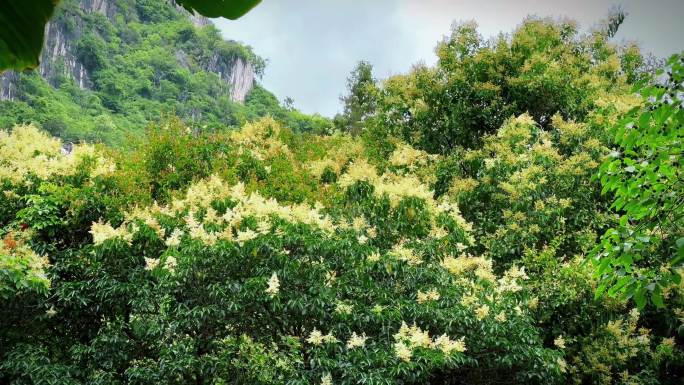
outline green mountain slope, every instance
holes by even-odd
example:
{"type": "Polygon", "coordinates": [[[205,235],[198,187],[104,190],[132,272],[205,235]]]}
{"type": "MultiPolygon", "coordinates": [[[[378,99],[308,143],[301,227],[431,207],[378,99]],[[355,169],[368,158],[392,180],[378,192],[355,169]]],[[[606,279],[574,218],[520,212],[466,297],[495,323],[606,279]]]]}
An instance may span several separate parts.
{"type": "Polygon", "coordinates": [[[203,130],[237,126],[261,116],[272,115],[298,130],[324,129],[328,121],[319,117],[310,118],[283,108],[275,96],[258,85],[256,80],[264,72],[265,60],[254,54],[251,48],[234,41],[224,41],[217,28],[207,19],[189,14],[168,1],[160,0],[64,0],[46,31],[46,41],[40,67],[35,71],[19,74],[8,72],[0,75],[0,128],[8,128],[18,123],[35,122],[52,134],[68,141],[99,141],[118,146],[123,145],[129,136],[138,135],[147,124],[165,115],[179,115],[192,129],[203,130]]]}

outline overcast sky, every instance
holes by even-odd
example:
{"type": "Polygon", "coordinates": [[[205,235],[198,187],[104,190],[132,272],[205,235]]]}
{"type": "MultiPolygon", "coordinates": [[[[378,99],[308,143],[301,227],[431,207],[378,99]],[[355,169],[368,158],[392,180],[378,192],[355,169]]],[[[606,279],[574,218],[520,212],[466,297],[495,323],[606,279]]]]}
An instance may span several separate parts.
{"type": "Polygon", "coordinates": [[[611,5],[620,4],[629,14],[616,37],[617,41],[630,40],[639,42],[644,49],[658,56],[666,56],[684,49],[684,0],[438,0],[265,0],[258,6],[238,21],[214,20],[226,38],[237,40],[252,46],[257,54],[269,60],[262,83],[281,100],[288,96],[294,99],[296,107],[307,113],[317,112],[330,117],[341,109],[338,97],[344,92],[346,77],[359,60],[369,60],[373,65],[376,78],[384,78],[393,74],[406,72],[415,62],[433,64],[436,59],[433,50],[436,44],[449,30],[453,21],[476,20],[481,35],[488,37],[513,30],[528,14],[558,17],[567,16],[576,20],[584,27],[593,25],[606,15],[611,5]]]}

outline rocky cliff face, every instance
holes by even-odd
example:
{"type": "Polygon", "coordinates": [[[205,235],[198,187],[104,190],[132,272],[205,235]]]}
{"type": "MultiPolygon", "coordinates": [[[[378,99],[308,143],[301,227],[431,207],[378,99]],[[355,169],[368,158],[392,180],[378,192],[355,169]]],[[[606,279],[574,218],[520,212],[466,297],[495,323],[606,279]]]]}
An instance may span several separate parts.
{"type": "MultiPolygon", "coordinates": [[[[77,56],[75,42],[86,32],[83,21],[77,14],[70,14],[64,18],[48,23],[46,27],[46,37],[38,71],[47,81],[54,85],[55,79],[65,76],[74,80],[81,89],[93,89],[92,75],[77,56]]],[[[242,103],[247,95],[254,85],[256,72],[254,66],[246,60],[239,57],[227,58],[214,54],[204,70],[215,73],[230,86],[230,96],[233,101],[242,103]]],[[[78,4],[80,9],[87,14],[99,13],[111,20],[115,19],[120,12],[117,0],[79,0],[78,4]]],[[[19,75],[10,70],[0,74],[0,100],[14,100],[17,94],[17,82],[19,75]]],[[[211,20],[199,15],[193,15],[181,7],[175,6],[176,10],[190,20],[194,26],[200,28],[211,24],[211,20]]],[[[187,55],[183,52],[179,52],[176,56],[181,59],[187,55]]]]}
{"type": "MultiPolygon", "coordinates": [[[[73,41],[78,35],[78,31],[69,31],[59,24],[51,23],[47,23],[45,35],[46,37],[38,70],[42,76],[50,82],[57,77],[65,75],[74,79],[81,89],[92,89],[92,84],[90,75],[83,64],[79,62],[74,53],[73,41]]],[[[93,4],[95,5],[102,6],[102,4],[93,4]]]]}
{"type": "Polygon", "coordinates": [[[230,94],[231,100],[243,103],[249,91],[253,88],[255,76],[255,71],[254,66],[249,63],[243,58],[237,57],[231,61],[227,61],[220,55],[214,54],[209,62],[207,70],[214,73],[218,74],[220,79],[230,85],[230,94]]]}

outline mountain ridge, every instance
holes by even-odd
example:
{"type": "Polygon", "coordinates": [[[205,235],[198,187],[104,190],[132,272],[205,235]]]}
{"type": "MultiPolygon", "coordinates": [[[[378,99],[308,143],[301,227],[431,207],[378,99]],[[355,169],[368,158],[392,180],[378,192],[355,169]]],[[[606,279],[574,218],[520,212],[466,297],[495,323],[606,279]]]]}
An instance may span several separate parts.
{"type": "MultiPolygon", "coordinates": [[[[55,65],[61,58],[66,66],[66,75],[75,80],[81,89],[92,89],[91,75],[85,65],[79,59],[74,42],[88,32],[84,27],[83,14],[71,19],[65,18],[65,13],[74,13],[75,9],[68,5],[59,9],[55,19],[46,25],[45,41],[38,70],[41,75],[48,80],[61,75],[57,72],[65,70],[55,65]],[[77,23],[76,28],[67,26],[67,23],[77,23]]],[[[206,71],[216,73],[222,81],[227,82],[231,87],[231,100],[242,103],[253,86],[257,75],[254,64],[242,56],[231,57],[228,62],[221,62],[219,55],[214,55],[206,67],[206,71]]],[[[117,0],[83,0],[69,5],[77,4],[79,9],[86,14],[101,14],[113,23],[120,12],[120,4],[130,3],[117,0]]],[[[18,74],[12,71],[0,74],[0,100],[11,100],[15,99],[18,74]]],[[[174,5],[175,9],[196,27],[200,29],[214,24],[204,16],[192,14],[174,3],[166,3],[174,5]]]]}
{"type": "MultiPolygon", "coordinates": [[[[166,115],[176,115],[194,129],[200,130],[236,127],[265,115],[288,118],[292,111],[283,107],[276,97],[257,83],[267,62],[254,53],[251,47],[226,39],[209,19],[189,12],[169,0],[63,0],[46,29],[46,39],[40,65],[36,70],[19,73],[10,71],[0,74],[0,129],[8,129],[16,124],[35,123],[55,136],[68,140],[100,141],[119,146],[127,145],[129,135],[139,136],[146,125],[166,115]]],[[[300,114],[295,117],[299,126],[304,117],[300,114]]]]}

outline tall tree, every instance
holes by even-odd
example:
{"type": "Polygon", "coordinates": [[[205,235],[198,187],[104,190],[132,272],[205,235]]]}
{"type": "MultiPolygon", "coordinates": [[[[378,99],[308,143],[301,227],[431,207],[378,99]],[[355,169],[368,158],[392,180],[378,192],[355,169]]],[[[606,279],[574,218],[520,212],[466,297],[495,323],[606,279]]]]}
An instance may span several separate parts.
{"type": "Polygon", "coordinates": [[[342,115],[335,118],[338,129],[357,135],[362,131],[365,120],[375,112],[379,90],[377,84],[377,79],[374,78],[372,73],[373,67],[369,62],[361,60],[356,66],[347,79],[347,95],[339,98],[344,105],[344,111],[342,115]]]}

